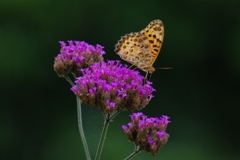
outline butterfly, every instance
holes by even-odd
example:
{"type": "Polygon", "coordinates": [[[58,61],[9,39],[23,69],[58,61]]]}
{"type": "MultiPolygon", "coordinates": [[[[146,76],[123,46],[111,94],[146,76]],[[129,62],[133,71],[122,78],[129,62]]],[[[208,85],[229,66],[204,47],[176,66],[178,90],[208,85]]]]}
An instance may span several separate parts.
{"type": "MultiPolygon", "coordinates": [[[[121,38],[115,46],[115,50],[114,51],[124,60],[130,63],[140,69],[147,73],[146,74],[145,79],[147,76],[148,72],[152,74],[155,70],[154,66],[153,65],[161,49],[164,37],[164,28],[163,24],[161,20],[154,20],[150,22],[146,28],[139,32],[133,32],[129,34],[127,34],[121,37],[121,38]]],[[[163,67],[159,69],[171,69],[171,67],[163,67]]]]}

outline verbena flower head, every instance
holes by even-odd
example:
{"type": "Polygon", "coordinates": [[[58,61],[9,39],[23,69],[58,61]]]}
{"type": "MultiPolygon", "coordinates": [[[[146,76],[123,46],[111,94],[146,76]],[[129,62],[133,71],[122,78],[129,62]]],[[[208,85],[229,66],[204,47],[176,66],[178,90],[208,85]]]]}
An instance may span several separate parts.
{"type": "Polygon", "coordinates": [[[102,55],[106,53],[103,50],[103,46],[97,44],[96,47],[87,43],[83,41],[68,41],[69,45],[68,44],[67,46],[65,42],[60,41],[61,47],[60,54],[58,54],[55,58],[54,65],[54,69],[60,77],[67,77],[69,73],[73,73],[76,76],[80,76],[81,72],[78,71],[81,69],[87,68],[90,66],[95,62],[99,62],[103,60],[103,59],[102,55]]]}
{"type": "Polygon", "coordinates": [[[124,131],[124,132],[127,136],[129,141],[135,143],[136,146],[140,147],[141,150],[144,150],[149,153],[153,156],[157,154],[160,150],[166,143],[168,139],[169,135],[165,131],[170,121],[168,119],[170,118],[167,116],[163,116],[159,118],[158,117],[154,118],[148,118],[140,112],[138,113],[134,113],[130,115],[131,119],[131,122],[127,124],[129,125],[127,126],[123,125],[122,127],[124,131]]]}
{"type": "Polygon", "coordinates": [[[80,98],[81,102],[85,103],[89,105],[98,107],[103,113],[111,113],[117,110],[125,110],[132,111],[136,109],[141,109],[145,107],[149,102],[153,96],[151,92],[156,91],[150,86],[151,82],[147,82],[146,84],[143,84],[144,77],[140,75],[138,71],[127,69],[127,66],[120,64],[120,61],[108,61],[106,64],[103,60],[99,63],[95,63],[89,68],[81,70],[83,76],[77,78],[75,82],[77,84],[70,89],[80,98]]]}

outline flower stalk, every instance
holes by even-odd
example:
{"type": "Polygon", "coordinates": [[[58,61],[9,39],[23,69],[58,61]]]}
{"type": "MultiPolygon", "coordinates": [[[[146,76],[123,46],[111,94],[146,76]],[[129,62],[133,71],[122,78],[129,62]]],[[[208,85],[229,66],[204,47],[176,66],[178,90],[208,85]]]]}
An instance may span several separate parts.
{"type": "MultiPolygon", "coordinates": [[[[88,146],[85,135],[83,129],[82,118],[82,114],[81,103],[80,99],[76,96],[77,108],[78,125],[80,135],[83,145],[86,157],[87,160],[91,160],[91,158],[88,146]]],[[[75,85],[69,77],[66,77],[66,80],[71,84],[69,85],[73,86],[75,85]]]]}
{"type": "Polygon", "coordinates": [[[133,153],[132,153],[127,157],[123,160],[129,160],[134,157],[138,154],[141,153],[142,150],[137,146],[135,144],[135,149],[133,153]]]}
{"type": "Polygon", "coordinates": [[[66,79],[72,87],[73,86],[75,85],[69,77],[66,77],[66,79]]]}
{"type": "Polygon", "coordinates": [[[91,160],[91,158],[88,146],[85,135],[83,130],[82,119],[81,104],[80,100],[76,95],[77,105],[77,111],[78,121],[78,125],[80,136],[81,137],[84,149],[87,160],[91,160]]]}
{"type": "Polygon", "coordinates": [[[111,121],[110,117],[109,119],[110,115],[111,114],[107,114],[107,116],[106,116],[102,132],[99,143],[96,155],[95,160],[100,160],[101,154],[103,147],[106,137],[109,125],[111,121]]]}

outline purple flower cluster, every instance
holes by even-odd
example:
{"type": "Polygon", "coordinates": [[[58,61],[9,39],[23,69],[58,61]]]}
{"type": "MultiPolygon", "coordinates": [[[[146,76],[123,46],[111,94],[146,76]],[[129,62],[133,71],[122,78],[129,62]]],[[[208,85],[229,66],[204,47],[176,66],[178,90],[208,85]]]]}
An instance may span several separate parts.
{"type": "Polygon", "coordinates": [[[87,68],[90,66],[95,62],[99,62],[103,60],[103,59],[102,55],[106,53],[103,50],[103,46],[97,44],[96,47],[85,42],[81,41],[68,41],[69,45],[68,44],[67,46],[65,42],[60,41],[61,47],[60,54],[58,54],[55,58],[54,65],[54,69],[60,77],[67,77],[69,73],[73,73],[76,76],[80,76],[81,72],[78,71],[81,69],[87,68]]]}
{"type": "Polygon", "coordinates": [[[134,113],[130,115],[131,119],[131,123],[128,123],[128,127],[124,125],[122,127],[124,131],[124,132],[127,136],[129,141],[135,143],[135,145],[139,146],[141,150],[144,150],[149,153],[153,156],[157,154],[160,150],[166,143],[168,139],[169,135],[165,131],[170,121],[168,119],[170,118],[167,116],[163,116],[159,118],[158,117],[154,118],[147,118],[143,113],[139,112],[140,113],[134,113]]]}
{"type": "Polygon", "coordinates": [[[80,98],[81,102],[85,103],[89,105],[98,107],[103,113],[111,113],[117,110],[125,110],[132,111],[136,109],[141,109],[147,105],[153,96],[151,92],[156,91],[150,86],[151,82],[147,82],[146,84],[143,84],[144,77],[140,75],[138,71],[127,69],[127,66],[120,64],[120,61],[108,61],[106,64],[103,60],[99,63],[94,63],[90,68],[82,69],[82,77],[78,77],[75,83],[77,84],[70,89],[80,98]]]}

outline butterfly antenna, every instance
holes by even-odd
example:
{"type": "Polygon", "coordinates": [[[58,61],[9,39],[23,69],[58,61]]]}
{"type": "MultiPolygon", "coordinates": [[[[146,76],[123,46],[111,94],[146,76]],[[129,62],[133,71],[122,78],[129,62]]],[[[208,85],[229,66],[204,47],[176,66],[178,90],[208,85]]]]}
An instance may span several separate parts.
{"type": "Polygon", "coordinates": [[[156,69],[172,69],[172,67],[159,67],[156,69]]]}

